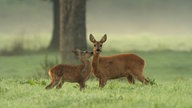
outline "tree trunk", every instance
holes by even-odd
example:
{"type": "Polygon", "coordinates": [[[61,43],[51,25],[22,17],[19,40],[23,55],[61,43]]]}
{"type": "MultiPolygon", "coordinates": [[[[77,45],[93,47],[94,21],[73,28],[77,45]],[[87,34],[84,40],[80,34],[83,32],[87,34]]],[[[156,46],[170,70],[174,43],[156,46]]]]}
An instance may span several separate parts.
{"type": "Polygon", "coordinates": [[[53,10],[53,29],[52,38],[50,43],[48,47],[48,49],[53,50],[59,50],[59,40],[60,28],[59,30],[60,24],[60,7],[59,0],[52,0],[53,4],[53,8],[52,6],[53,10]]]}
{"type": "Polygon", "coordinates": [[[77,57],[74,56],[74,54],[72,54],[72,50],[78,48],[82,50],[86,50],[87,49],[86,38],[86,27],[85,22],[86,4],[86,0],[60,0],[60,7],[61,5],[60,12],[60,22],[61,20],[60,27],[60,48],[62,63],[73,63],[77,62],[77,57]]]}

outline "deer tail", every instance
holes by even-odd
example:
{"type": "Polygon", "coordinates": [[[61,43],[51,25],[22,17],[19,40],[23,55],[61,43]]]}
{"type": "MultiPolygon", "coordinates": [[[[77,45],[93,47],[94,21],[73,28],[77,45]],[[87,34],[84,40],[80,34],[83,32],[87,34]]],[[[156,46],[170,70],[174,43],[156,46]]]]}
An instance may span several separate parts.
{"type": "Polygon", "coordinates": [[[49,75],[51,80],[53,81],[54,80],[53,77],[54,79],[53,74],[51,68],[48,72],[49,75]]]}

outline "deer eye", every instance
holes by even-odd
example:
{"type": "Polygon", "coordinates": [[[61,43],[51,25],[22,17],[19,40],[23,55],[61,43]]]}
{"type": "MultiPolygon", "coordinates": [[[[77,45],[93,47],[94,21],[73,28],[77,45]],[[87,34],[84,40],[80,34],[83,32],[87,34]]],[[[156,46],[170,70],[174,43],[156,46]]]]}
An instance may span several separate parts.
{"type": "Polygon", "coordinates": [[[94,47],[96,47],[96,44],[94,44],[94,47]]]}
{"type": "Polygon", "coordinates": [[[102,45],[99,46],[102,47],[102,45]]]}

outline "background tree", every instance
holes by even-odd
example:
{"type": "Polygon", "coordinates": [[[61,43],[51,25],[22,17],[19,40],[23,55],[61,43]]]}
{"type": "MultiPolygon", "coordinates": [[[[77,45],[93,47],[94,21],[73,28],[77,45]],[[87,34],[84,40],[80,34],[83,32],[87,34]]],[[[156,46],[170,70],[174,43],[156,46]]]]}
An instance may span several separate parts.
{"type": "Polygon", "coordinates": [[[73,63],[77,60],[71,52],[73,50],[77,48],[84,50],[88,49],[87,48],[86,39],[86,24],[85,20],[86,6],[86,0],[60,0],[60,51],[61,55],[62,63],[67,62],[73,63]]]}
{"type": "Polygon", "coordinates": [[[50,43],[48,47],[48,49],[55,50],[59,50],[59,41],[60,27],[60,5],[59,0],[52,0],[53,5],[52,10],[53,8],[53,27],[52,38],[50,43]]]}

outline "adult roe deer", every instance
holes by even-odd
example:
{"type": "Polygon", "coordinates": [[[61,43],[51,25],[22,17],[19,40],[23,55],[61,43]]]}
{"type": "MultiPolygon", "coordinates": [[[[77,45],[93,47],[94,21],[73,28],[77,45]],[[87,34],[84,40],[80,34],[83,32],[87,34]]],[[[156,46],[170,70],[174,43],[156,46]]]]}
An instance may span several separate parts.
{"type": "Polygon", "coordinates": [[[99,80],[99,85],[100,87],[104,87],[107,81],[107,80],[114,79],[122,77],[126,77],[129,82],[130,83],[134,84],[135,82],[134,77],[143,83],[148,83],[148,80],[144,77],[143,73],[144,65],[144,60],[138,56],[134,54],[121,54],[109,56],[100,56],[100,54],[102,50],[102,44],[107,40],[107,36],[106,34],[102,37],[100,41],[96,41],[93,35],[91,33],[90,36],[90,40],[93,44],[94,46],[93,51],[92,70],[92,71],[94,74],[99,80]]]}
{"type": "Polygon", "coordinates": [[[80,86],[80,90],[82,90],[85,86],[85,81],[89,78],[91,70],[91,65],[88,59],[93,55],[93,52],[83,51],[82,51],[78,49],[72,52],[76,53],[74,54],[79,58],[82,63],[81,65],[71,66],[73,65],[60,64],[55,66],[48,71],[51,81],[51,83],[44,89],[52,89],[55,85],[57,89],[60,89],[65,81],[70,82],[75,82],[79,84],[80,86]]]}

